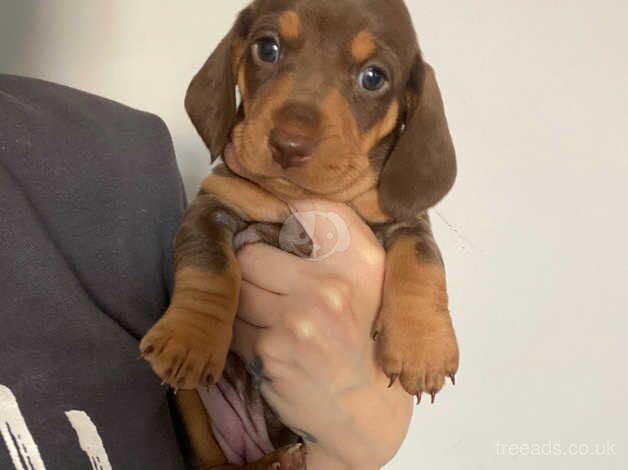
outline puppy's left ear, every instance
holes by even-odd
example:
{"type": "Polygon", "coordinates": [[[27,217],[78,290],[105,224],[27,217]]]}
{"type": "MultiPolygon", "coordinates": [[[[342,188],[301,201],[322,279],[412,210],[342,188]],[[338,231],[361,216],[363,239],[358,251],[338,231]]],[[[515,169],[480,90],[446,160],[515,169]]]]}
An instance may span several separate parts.
{"type": "Polygon", "coordinates": [[[432,207],[446,195],[453,185],[457,174],[455,151],[445,114],[442,98],[433,68],[419,57],[416,62],[408,88],[405,128],[384,167],[380,179],[380,202],[384,211],[398,220],[407,220],[416,218],[419,214],[432,207]]]}
{"type": "Polygon", "coordinates": [[[211,154],[212,162],[222,154],[229,141],[231,131],[236,121],[237,114],[235,93],[237,68],[244,50],[242,46],[245,42],[246,37],[253,21],[253,7],[251,6],[241,12],[231,30],[222,40],[192,81],[188,89],[185,100],[185,106],[188,114],[195,127],[209,149],[211,154]]]}

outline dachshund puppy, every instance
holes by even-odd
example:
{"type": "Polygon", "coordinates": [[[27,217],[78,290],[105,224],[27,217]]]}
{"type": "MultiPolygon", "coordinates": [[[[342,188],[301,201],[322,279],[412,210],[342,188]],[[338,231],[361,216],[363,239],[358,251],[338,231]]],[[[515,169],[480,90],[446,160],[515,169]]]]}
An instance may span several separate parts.
{"type": "MultiPolygon", "coordinates": [[[[350,205],[372,228],[388,251],[382,308],[372,330],[380,364],[392,383],[399,379],[405,390],[419,399],[425,392],[433,399],[449,376],[453,382],[458,366],[458,347],[449,311],[443,262],[431,230],[427,211],[449,192],[457,174],[455,153],[434,71],[423,59],[408,11],[402,0],[256,0],[240,14],[235,24],[193,80],[186,96],[186,110],[214,158],[223,155],[225,163],[206,179],[196,199],[190,205],[176,238],[175,285],[170,308],[141,341],[141,352],[164,382],[176,389],[187,390],[214,385],[225,370],[239,298],[241,275],[235,255],[234,237],[253,224],[281,224],[290,216],[289,201],[311,198],[339,201],[350,205]],[[236,105],[236,86],[241,96],[241,105],[236,105]]],[[[224,463],[215,444],[204,443],[198,428],[209,434],[208,424],[188,423],[202,412],[198,399],[182,393],[181,409],[200,468],[217,468],[224,463]]],[[[302,449],[284,449],[250,468],[303,468],[284,459],[291,452],[303,462],[302,449]]]]}

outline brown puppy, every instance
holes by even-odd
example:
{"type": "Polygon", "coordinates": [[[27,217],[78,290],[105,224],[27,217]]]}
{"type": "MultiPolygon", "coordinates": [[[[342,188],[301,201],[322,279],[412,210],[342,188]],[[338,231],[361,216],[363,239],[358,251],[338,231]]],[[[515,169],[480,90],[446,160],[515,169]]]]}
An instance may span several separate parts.
{"type": "MultiPolygon", "coordinates": [[[[282,224],[289,215],[289,201],[314,197],[349,203],[369,223],[388,251],[382,309],[372,331],[384,373],[420,399],[424,392],[434,397],[448,376],[453,379],[458,367],[458,348],[448,309],[444,267],[425,212],[445,196],[453,184],[456,174],[455,154],[434,72],[423,60],[408,11],[401,0],[257,0],[246,8],[190,85],[186,101],[187,111],[214,158],[224,154],[226,163],[206,179],[197,198],[191,204],[176,239],[175,290],[169,310],[141,342],[141,352],[162,379],[178,390],[214,384],[223,372],[231,340],[233,323],[238,304],[241,276],[233,248],[234,235],[257,222],[282,224]],[[242,105],[236,106],[235,86],[242,96],[242,105]]],[[[195,449],[207,469],[222,463],[209,456],[214,450],[195,449]]],[[[193,418],[194,398],[184,395],[183,415],[186,420],[193,418]]],[[[267,461],[251,468],[273,468],[267,461]]],[[[282,458],[281,451],[272,462],[282,458]]]]}

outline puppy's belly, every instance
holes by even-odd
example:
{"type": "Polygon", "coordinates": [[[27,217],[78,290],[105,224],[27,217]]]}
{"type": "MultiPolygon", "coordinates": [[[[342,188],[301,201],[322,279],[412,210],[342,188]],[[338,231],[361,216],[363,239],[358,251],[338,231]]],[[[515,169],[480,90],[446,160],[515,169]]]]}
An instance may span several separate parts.
{"type": "Polygon", "coordinates": [[[243,465],[257,460],[277,449],[300,441],[299,437],[281,423],[262,397],[244,363],[237,355],[230,353],[221,381],[210,389],[200,389],[199,394],[210,418],[214,435],[229,463],[235,465],[243,465]]]}

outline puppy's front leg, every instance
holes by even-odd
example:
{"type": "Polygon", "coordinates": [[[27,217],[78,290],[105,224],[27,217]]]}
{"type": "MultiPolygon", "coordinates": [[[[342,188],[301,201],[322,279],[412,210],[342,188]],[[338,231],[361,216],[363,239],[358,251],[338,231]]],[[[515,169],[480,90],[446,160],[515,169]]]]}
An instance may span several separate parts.
{"type": "Polygon", "coordinates": [[[436,393],[443,387],[446,376],[454,380],[458,369],[459,357],[457,342],[448,308],[445,272],[440,252],[433,237],[428,216],[424,214],[415,223],[389,224],[378,228],[377,232],[387,248],[387,257],[382,309],[374,326],[374,336],[378,344],[378,356],[385,373],[391,378],[391,384],[399,379],[405,390],[421,399],[423,393],[430,394],[433,402],[436,393]]]}
{"type": "Polygon", "coordinates": [[[241,274],[232,246],[233,235],[247,226],[238,215],[212,194],[201,192],[188,209],[175,241],[175,284],[171,305],[158,323],[149,331],[140,344],[141,352],[164,382],[177,389],[190,389],[203,385],[211,385],[221,376],[231,341],[233,323],[238,305],[241,280],[241,274]]]}

